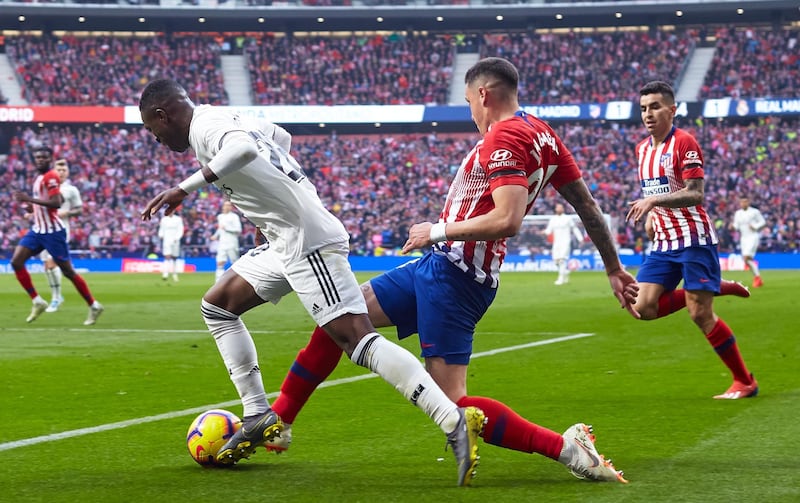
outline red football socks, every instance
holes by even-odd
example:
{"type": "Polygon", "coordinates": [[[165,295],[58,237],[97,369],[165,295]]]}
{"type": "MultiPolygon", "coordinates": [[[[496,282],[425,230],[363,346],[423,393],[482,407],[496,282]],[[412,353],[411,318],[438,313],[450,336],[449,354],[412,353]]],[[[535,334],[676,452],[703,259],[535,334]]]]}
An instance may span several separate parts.
{"type": "Polygon", "coordinates": [[[733,333],[724,321],[720,318],[714,326],[710,333],[706,334],[707,339],[714,349],[720,358],[731,371],[735,380],[747,385],[752,384],[752,377],[745,364],[741,355],[733,333]]]}
{"type": "Polygon", "coordinates": [[[27,270],[23,266],[23,268],[19,270],[15,270],[15,275],[18,281],[32,299],[36,298],[38,294],[34,286],[33,285],[31,277],[27,270]]]}
{"type": "Polygon", "coordinates": [[[300,350],[281,386],[281,392],[272,405],[272,409],[280,416],[285,423],[293,423],[297,415],[315,390],[335,369],[341,357],[343,351],[322,328],[316,327],[306,347],[300,350]]]}
{"type": "Polygon", "coordinates": [[[657,318],[664,317],[686,307],[686,298],[684,289],[679,289],[663,293],[658,300],[658,305],[657,318]]]}
{"type": "Polygon", "coordinates": [[[535,424],[523,418],[506,405],[496,400],[490,398],[471,396],[465,396],[458,400],[458,407],[475,406],[482,409],[488,420],[482,435],[485,442],[491,444],[528,453],[538,453],[557,461],[563,447],[563,438],[561,434],[535,424]]]}
{"type": "Polygon", "coordinates": [[[93,297],[86,282],[79,274],[75,274],[71,280],[81,296],[82,296],[90,307],[93,304],[95,299],[93,297]]]}

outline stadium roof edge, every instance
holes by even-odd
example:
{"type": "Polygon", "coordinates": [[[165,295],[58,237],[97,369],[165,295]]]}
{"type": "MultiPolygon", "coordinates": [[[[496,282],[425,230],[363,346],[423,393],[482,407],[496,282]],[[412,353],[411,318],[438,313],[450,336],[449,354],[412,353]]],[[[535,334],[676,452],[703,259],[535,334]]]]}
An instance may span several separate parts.
{"type": "Polygon", "coordinates": [[[491,31],[501,29],[512,29],[679,25],[777,23],[800,21],[800,12],[796,0],[754,0],[735,2],[722,0],[699,2],[687,0],[666,1],[641,1],[470,5],[444,6],[440,5],[370,6],[325,7],[321,6],[227,6],[180,5],[168,7],[145,5],[97,4],[71,4],[3,2],[0,30],[131,31],[270,31],[281,32],[304,31],[363,31],[367,30],[418,31],[491,31]]]}

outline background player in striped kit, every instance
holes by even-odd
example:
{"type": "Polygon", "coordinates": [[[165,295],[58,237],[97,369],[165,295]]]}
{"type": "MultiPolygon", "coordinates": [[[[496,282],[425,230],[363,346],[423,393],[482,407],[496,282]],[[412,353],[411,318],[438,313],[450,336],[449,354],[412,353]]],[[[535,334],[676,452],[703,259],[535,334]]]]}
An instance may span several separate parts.
{"type": "MultiPolygon", "coordinates": [[[[79,190],[69,180],[69,167],[66,159],[57,159],[54,164],[54,168],[61,181],[60,190],[63,202],[57,213],[58,217],[62,219],[66,232],[67,243],[69,243],[70,218],[81,214],[83,210],[83,203],[79,190]]],[[[62,271],[46,250],[41,253],[40,257],[44,263],[46,276],[51,290],[51,301],[46,311],[48,313],[57,312],[64,300],[61,290],[62,271]]]]}
{"type": "Polygon", "coordinates": [[[733,376],[733,383],[727,391],[714,397],[718,399],[734,399],[757,396],[758,384],[745,365],[732,331],[713,309],[713,297],[718,294],[731,294],[747,297],[750,293],[738,283],[722,280],[718,254],[718,240],[714,226],[704,207],[704,183],[703,156],[699,145],[693,135],[673,125],[676,108],[673,88],[663,81],[652,81],[640,89],[640,108],[642,120],[650,136],[636,146],[643,198],[631,202],[626,218],[635,222],[645,220],[652,225],[653,247],[638,273],[640,292],[635,306],[645,321],[660,318],[686,307],[692,320],[700,329],[733,376]],[[682,279],[684,288],[676,289],[682,279]]]}
{"type": "Polygon", "coordinates": [[[32,196],[22,191],[15,192],[14,197],[15,201],[31,206],[33,213],[33,223],[31,228],[16,246],[11,260],[11,264],[18,281],[32,299],[33,304],[31,312],[26,321],[30,323],[40,316],[48,307],[48,303],[39,295],[34,286],[30,275],[25,267],[25,263],[33,256],[47,250],[63,273],[74,285],[89,306],[89,313],[83,325],[93,325],[104,309],[102,305],[94,299],[85,281],[74,269],[70,260],[65,227],[57,213],[63,201],[60,191],[60,179],[55,170],[51,169],[53,150],[45,145],[33,150],[33,158],[39,175],[34,179],[32,196]]]}

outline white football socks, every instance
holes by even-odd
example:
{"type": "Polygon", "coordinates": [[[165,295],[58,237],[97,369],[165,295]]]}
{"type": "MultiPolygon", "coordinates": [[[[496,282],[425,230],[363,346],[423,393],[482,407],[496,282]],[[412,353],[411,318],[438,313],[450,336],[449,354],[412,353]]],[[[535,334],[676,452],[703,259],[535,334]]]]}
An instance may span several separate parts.
{"type": "Polygon", "coordinates": [[[574,459],[576,454],[575,450],[576,448],[572,443],[564,440],[563,446],[557,461],[567,466],[570,466],[574,459]]]}
{"type": "Polygon", "coordinates": [[[560,260],[558,266],[559,276],[559,280],[563,282],[568,282],[569,271],[566,260],[560,260]]]}
{"type": "Polygon", "coordinates": [[[61,299],[62,272],[59,267],[56,267],[52,269],[45,269],[45,273],[50,287],[52,296],[51,300],[57,300],[61,299]]]}
{"type": "Polygon", "coordinates": [[[175,259],[171,258],[167,259],[165,257],[162,267],[162,277],[166,279],[170,274],[174,274],[175,270],[175,259]]]}
{"type": "Polygon", "coordinates": [[[760,273],[759,268],[754,259],[747,259],[746,264],[750,269],[754,277],[756,277],[760,276],[760,273]]]}
{"type": "Polygon", "coordinates": [[[418,359],[405,349],[387,340],[378,333],[371,333],[363,337],[354,350],[350,359],[355,363],[371,370],[391,384],[407,399],[419,407],[446,433],[452,432],[456,427],[460,417],[455,403],[450,400],[434,381],[418,359]]]}
{"type": "Polygon", "coordinates": [[[240,317],[228,311],[203,300],[201,307],[203,318],[209,330],[213,335],[219,351],[228,370],[232,381],[242,401],[243,409],[243,417],[248,417],[266,412],[269,408],[269,403],[267,399],[259,367],[256,348],[252,337],[240,317]]]}

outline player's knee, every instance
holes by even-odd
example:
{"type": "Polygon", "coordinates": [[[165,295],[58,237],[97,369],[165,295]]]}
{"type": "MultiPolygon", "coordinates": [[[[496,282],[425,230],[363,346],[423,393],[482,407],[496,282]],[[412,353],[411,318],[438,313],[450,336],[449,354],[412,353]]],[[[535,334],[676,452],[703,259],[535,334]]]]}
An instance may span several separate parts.
{"type": "Polygon", "coordinates": [[[706,327],[713,326],[715,322],[713,310],[708,306],[698,306],[693,308],[688,309],[690,317],[695,324],[702,329],[705,330],[706,327]]]}
{"type": "Polygon", "coordinates": [[[216,325],[229,323],[239,320],[239,316],[213,303],[209,302],[204,298],[201,302],[200,308],[201,314],[206,324],[211,328],[216,325]]]}
{"type": "Polygon", "coordinates": [[[352,356],[353,352],[363,337],[375,333],[375,329],[370,322],[368,316],[361,314],[346,314],[329,322],[323,327],[340,348],[344,350],[348,356],[352,356]]]}
{"type": "Polygon", "coordinates": [[[640,304],[636,304],[634,307],[640,315],[640,320],[647,321],[653,320],[658,318],[658,307],[657,303],[644,303],[640,304]]]}

